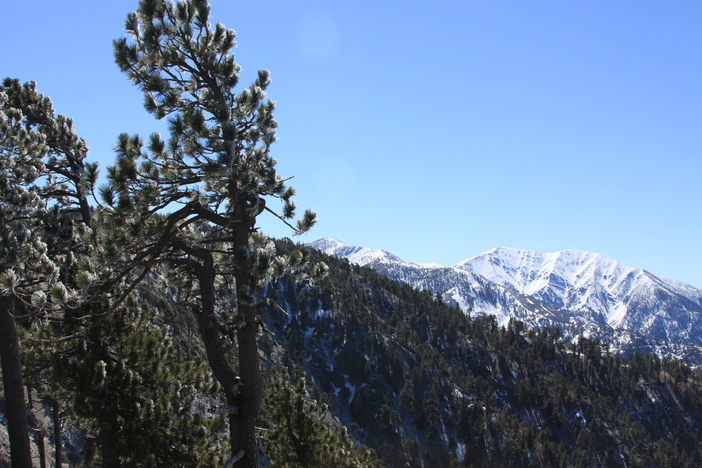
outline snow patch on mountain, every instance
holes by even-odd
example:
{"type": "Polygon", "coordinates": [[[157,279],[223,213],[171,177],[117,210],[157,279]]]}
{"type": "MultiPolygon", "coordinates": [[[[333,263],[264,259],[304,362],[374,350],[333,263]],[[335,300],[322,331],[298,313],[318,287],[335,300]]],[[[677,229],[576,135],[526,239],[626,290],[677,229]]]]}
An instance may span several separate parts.
{"type": "Polygon", "coordinates": [[[325,238],[314,242],[309,245],[315,248],[330,255],[348,259],[352,263],[364,266],[377,262],[393,262],[417,266],[417,265],[406,262],[390,253],[383,250],[354,246],[344,243],[332,238],[325,238]]]}
{"type": "Polygon", "coordinates": [[[469,315],[494,315],[499,324],[505,324],[513,317],[534,328],[558,327],[567,340],[581,335],[601,339],[615,349],[647,349],[668,352],[702,356],[702,291],[684,283],[656,276],[645,270],[628,266],[600,254],[576,250],[565,250],[549,253],[502,247],[471,257],[453,266],[430,264],[420,265],[405,261],[387,251],[353,246],[329,238],[314,242],[309,246],[362,266],[368,266],[393,279],[405,282],[416,288],[442,294],[446,302],[454,304],[469,315]]]}

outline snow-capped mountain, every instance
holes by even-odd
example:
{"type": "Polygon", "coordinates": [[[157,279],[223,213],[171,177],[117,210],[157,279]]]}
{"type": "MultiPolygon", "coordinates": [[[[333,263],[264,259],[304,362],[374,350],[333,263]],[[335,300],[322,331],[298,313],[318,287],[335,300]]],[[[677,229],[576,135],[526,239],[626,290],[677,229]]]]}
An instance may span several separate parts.
{"type": "Polygon", "coordinates": [[[310,246],[330,255],[346,258],[352,263],[370,267],[392,279],[405,282],[418,289],[424,289],[441,294],[445,301],[456,305],[469,315],[493,314],[501,325],[514,317],[530,327],[558,327],[566,339],[573,339],[580,335],[601,339],[615,349],[624,351],[653,350],[663,355],[682,357],[695,364],[702,364],[702,291],[678,281],[658,277],[645,270],[630,267],[599,254],[573,250],[549,253],[507,248],[497,248],[470,258],[453,266],[421,265],[405,261],[386,251],[348,245],[330,238],[312,242],[310,246]]]}

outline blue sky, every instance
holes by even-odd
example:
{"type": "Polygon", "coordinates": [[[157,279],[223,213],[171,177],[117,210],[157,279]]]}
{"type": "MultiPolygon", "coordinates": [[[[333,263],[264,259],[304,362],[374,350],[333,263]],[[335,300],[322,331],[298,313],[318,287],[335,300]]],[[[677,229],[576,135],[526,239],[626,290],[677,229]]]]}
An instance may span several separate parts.
{"type": "MultiPolygon", "coordinates": [[[[568,248],[599,252],[625,263],[702,287],[702,2],[629,0],[541,1],[292,1],[250,2],[211,0],[213,19],[237,30],[243,84],[248,84],[261,67],[272,71],[270,97],[278,103],[279,141],[274,148],[281,175],[294,177],[298,206],[317,210],[320,224],[301,241],[333,236],[348,243],[386,249],[410,261],[452,264],[493,247],[502,246],[549,251],[568,248]]],[[[112,147],[119,132],[148,134],[164,128],[143,111],[141,95],[115,67],[111,53],[111,39],[121,36],[124,16],[136,7],[137,1],[98,2],[9,0],[3,3],[4,21],[0,34],[0,75],[36,81],[40,90],[53,99],[58,112],[71,116],[91,148],[90,158],[107,167],[113,159],[112,147]]],[[[279,237],[290,234],[273,219],[261,222],[265,231],[279,237]]]]}

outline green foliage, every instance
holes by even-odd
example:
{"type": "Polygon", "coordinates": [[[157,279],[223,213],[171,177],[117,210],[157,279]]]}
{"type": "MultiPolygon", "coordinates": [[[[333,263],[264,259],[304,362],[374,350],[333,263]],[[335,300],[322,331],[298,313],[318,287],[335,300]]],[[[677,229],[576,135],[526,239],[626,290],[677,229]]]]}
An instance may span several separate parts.
{"type": "Polygon", "coordinates": [[[0,87],[0,221],[0,294],[15,297],[37,311],[47,310],[54,301],[62,305],[75,295],[60,284],[60,264],[67,252],[52,255],[47,244],[53,234],[49,228],[57,208],[71,205],[64,196],[58,196],[60,192],[71,193],[66,184],[52,168],[52,164],[59,165],[53,151],[52,141],[57,138],[69,138],[75,136],[62,115],[55,118],[51,101],[36,91],[35,84],[31,82],[21,85],[17,80],[6,78],[0,87]],[[55,287],[66,294],[47,294],[55,287]]]}
{"type": "MultiPolygon", "coordinates": [[[[272,242],[255,228],[257,217],[266,212],[280,219],[298,235],[308,230],[316,223],[314,212],[307,210],[294,226],[290,223],[295,215],[293,198],[295,191],[277,173],[270,146],[276,141],[277,123],[273,117],[275,103],[267,98],[266,91],[271,82],[268,70],[259,71],[256,80],[247,88],[237,91],[240,68],[233,55],[236,33],[220,24],[209,24],[210,5],[204,0],[187,0],[174,3],[161,0],[143,0],[138,10],[128,15],[125,26],[128,37],[114,40],[114,58],[119,67],[144,93],[146,110],[159,119],[169,116],[169,139],[153,133],[147,142],[137,135],[119,135],[116,164],[108,169],[108,184],[99,190],[108,209],[132,235],[119,238],[128,262],[137,263],[145,257],[178,265],[180,272],[198,277],[203,264],[213,263],[217,283],[230,285],[236,283],[238,288],[218,297],[222,303],[225,297],[235,310],[238,300],[249,306],[255,290],[273,279],[292,272],[301,273],[306,260],[296,250],[285,256],[277,255],[272,242]],[[278,214],[270,202],[277,199],[283,204],[282,214],[278,214]],[[157,214],[166,206],[173,212],[164,216],[157,214]]],[[[224,318],[223,327],[230,328],[241,319],[233,316],[224,318]]],[[[312,273],[317,277],[325,271],[319,265],[312,273]]]]}
{"type": "Polygon", "coordinates": [[[286,372],[280,371],[269,386],[263,405],[272,429],[265,435],[265,452],[273,467],[290,468],[337,467],[369,467],[378,466],[376,461],[370,450],[361,446],[357,446],[347,433],[345,428],[335,423],[325,405],[317,403],[308,393],[307,383],[303,376],[292,383],[286,372]]]}
{"type": "Polygon", "coordinates": [[[74,349],[54,361],[62,395],[67,407],[94,437],[98,459],[116,461],[126,466],[157,466],[208,467],[221,462],[218,446],[222,442],[212,435],[222,429],[223,421],[219,418],[206,418],[203,412],[214,387],[205,368],[199,359],[178,360],[176,350],[167,334],[168,327],[154,327],[153,317],[156,312],[142,301],[130,300],[128,306],[117,311],[96,323],[74,349]]]}

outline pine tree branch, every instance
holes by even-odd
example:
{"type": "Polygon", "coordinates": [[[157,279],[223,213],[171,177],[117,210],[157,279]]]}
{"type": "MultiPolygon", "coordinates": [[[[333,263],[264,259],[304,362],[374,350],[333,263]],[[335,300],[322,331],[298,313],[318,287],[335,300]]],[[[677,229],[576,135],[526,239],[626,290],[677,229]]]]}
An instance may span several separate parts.
{"type": "Polygon", "coordinates": [[[296,233],[298,232],[297,228],[296,228],[292,225],[283,217],[265,205],[264,209],[275,216],[276,217],[289,227],[296,233]]]}

